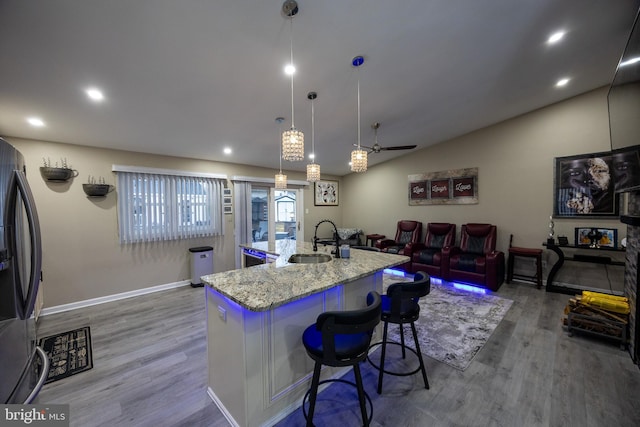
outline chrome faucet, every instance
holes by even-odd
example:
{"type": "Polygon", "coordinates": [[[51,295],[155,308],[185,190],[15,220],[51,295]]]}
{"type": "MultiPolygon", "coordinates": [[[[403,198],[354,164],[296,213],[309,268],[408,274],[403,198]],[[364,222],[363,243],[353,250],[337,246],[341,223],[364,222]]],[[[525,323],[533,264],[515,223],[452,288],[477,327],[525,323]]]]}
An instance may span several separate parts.
{"type": "Polygon", "coordinates": [[[340,258],[339,241],[339,237],[337,228],[335,224],[335,223],[330,220],[326,219],[325,219],[323,220],[322,220],[316,224],[314,233],[313,242],[313,251],[316,252],[318,248],[317,247],[317,240],[318,242],[317,234],[317,230],[319,225],[325,222],[326,222],[330,223],[333,227],[334,229],[335,243],[336,248],[335,249],[335,258],[340,258]]]}

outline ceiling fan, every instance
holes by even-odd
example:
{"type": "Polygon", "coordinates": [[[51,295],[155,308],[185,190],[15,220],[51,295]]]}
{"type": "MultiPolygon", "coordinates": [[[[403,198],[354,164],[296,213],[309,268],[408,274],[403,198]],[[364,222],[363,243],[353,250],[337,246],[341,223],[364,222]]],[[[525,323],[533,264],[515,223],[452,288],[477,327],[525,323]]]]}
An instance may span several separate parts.
{"type": "MultiPolygon", "coordinates": [[[[383,151],[409,150],[417,147],[417,145],[410,145],[394,146],[384,147],[378,144],[377,137],[377,131],[380,126],[380,123],[376,122],[371,125],[374,130],[374,145],[371,147],[361,145],[361,147],[368,149],[370,153],[379,153],[383,151]]],[[[358,144],[354,144],[355,147],[358,144]]]]}

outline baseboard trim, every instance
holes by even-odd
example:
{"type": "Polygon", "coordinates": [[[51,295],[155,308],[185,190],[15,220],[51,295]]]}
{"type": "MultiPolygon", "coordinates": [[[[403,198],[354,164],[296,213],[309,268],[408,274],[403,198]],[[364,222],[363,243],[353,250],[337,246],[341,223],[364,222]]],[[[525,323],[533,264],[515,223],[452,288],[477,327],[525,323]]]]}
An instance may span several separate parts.
{"type": "Polygon", "coordinates": [[[240,427],[240,426],[231,414],[227,409],[222,402],[211,388],[212,387],[207,387],[207,393],[210,398],[222,413],[226,420],[234,427],[240,427]]]}
{"type": "Polygon", "coordinates": [[[41,317],[87,307],[120,300],[143,295],[162,291],[189,285],[191,284],[190,280],[185,280],[183,281],[170,283],[136,290],[117,294],[80,301],[72,303],[55,306],[48,308],[43,308],[39,315],[41,317]]]}

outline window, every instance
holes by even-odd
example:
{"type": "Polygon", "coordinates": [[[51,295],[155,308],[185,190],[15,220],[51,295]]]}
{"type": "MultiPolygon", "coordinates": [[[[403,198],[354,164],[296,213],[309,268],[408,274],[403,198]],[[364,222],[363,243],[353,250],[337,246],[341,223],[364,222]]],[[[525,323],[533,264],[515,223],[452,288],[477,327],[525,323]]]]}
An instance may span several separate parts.
{"type": "Polygon", "coordinates": [[[167,240],[222,235],[223,231],[222,195],[223,180],[209,177],[172,175],[156,173],[134,172],[118,170],[114,167],[117,173],[118,185],[118,211],[120,243],[129,243],[167,240]]]}

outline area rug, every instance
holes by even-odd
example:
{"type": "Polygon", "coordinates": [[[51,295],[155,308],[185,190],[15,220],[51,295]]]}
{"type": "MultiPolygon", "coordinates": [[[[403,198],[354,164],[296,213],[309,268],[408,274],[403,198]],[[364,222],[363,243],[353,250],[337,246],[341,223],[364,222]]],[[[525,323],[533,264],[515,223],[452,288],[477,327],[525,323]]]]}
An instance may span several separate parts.
{"type": "Polygon", "coordinates": [[[45,384],[91,369],[93,367],[90,328],[87,326],[82,328],[43,338],[39,342],[40,347],[44,350],[49,358],[50,366],[47,378],[45,384]]]}
{"type": "MultiPolygon", "coordinates": [[[[423,354],[460,370],[466,370],[476,354],[480,351],[512,305],[513,301],[493,295],[488,295],[456,288],[446,281],[432,280],[430,294],[420,299],[420,317],[416,323],[419,343],[423,354]]],[[[412,277],[403,277],[385,273],[383,279],[384,291],[392,282],[413,281],[412,277]]],[[[400,342],[399,327],[390,324],[388,333],[390,340],[400,342]]],[[[405,342],[414,348],[410,326],[405,326],[404,332],[405,342]]]]}

